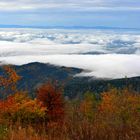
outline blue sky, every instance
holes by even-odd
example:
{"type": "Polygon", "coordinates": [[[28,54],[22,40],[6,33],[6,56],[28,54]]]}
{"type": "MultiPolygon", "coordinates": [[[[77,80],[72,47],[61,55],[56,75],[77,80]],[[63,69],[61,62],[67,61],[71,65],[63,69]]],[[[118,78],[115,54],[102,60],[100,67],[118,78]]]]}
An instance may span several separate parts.
{"type": "Polygon", "coordinates": [[[0,24],[3,25],[10,25],[12,24],[17,25],[38,26],[98,26],[117,27],[138,28],[140,28],[140,0],[0,0],[0,24]]]}

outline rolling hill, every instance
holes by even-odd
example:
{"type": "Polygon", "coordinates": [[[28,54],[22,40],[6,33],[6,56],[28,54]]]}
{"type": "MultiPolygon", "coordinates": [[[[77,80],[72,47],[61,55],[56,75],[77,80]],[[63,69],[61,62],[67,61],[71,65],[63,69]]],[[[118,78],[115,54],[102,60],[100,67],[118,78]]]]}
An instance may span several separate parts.
{"type": "MultiPolygon", "coordinates": [[[[17,66],[12,66],[21,77],[22,77],[19,83],[18,84],[18,89],[26,91],[28,91],[31,97],[35,97],[36,95],[36,90],[40,85],[48,82],[49,81],[56,82],[60,84],[64,89],[64,95],[70,98],[81,97],[86,91],[90,91],[96,93],[94,94],[98,94],[106,90],[107,90],[108,86],[114,86],[112,87],[122,88],[128,86],[129,86],[136,91],[140,91],[140,77],[127,78],[121,79],[113,79],[115,80],[109,79],[98,79],[94,77],[78,77],[74,75],[78,74],[84,70],[80,69],[74,68],[61,67],[48,64],[39,63],[35,62],[37,63],[30,63],[25,65],[17,66]]],[[[0,75],[2,71],[2,65],[0,68],[0,75]]]]}

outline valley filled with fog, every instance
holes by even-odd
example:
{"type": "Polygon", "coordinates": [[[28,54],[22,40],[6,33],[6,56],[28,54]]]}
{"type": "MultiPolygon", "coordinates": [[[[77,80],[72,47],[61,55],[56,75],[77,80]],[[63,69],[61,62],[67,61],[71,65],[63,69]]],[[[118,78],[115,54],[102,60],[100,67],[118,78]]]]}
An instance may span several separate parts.
{"type": "Polygon", "coordinates": [[[80,68],[86,70],[79,75],[82,76],[91,76],[99,78],[124,78],[125,76],[130,77],[140,76],[140,32],[133,31],[121,31],[115,32],[117,31],[99,30],[73,30],[55,29],[51,30],[47,29],[0,29],[0,60],[1,64],[13,64],[20,65],[29,63],[33,62],[37,62],[48,63],[61,66],[80,68]]]}

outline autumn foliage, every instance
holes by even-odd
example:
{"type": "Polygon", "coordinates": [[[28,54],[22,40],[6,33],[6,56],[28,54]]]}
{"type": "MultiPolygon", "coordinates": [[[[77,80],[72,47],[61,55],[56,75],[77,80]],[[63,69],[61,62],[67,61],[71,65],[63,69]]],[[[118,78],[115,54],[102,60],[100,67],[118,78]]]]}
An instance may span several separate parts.
{"type": "Polygon", "coordinates": [[[50,83],[47,84],[42,86],[37,90],[37,100],[43,104],[43,106],[47,108],[47,112],[48,120],[59,121],[57,120],[62,120],[64,116],[64,104],[62,96],[62,90],[55,86],[54,86],[50,83]]]}
{"type": "Polygon", "coordinates": [[[45,118],[45,112],[47,109],[41,106],[43,105],[35,99],[33,100],[28,97],[25,93],[16,93],[16,94],[9,96],[6,100],[0,101],[0,111],[1,117],[5,119],[8,122],[16,122],[18,121],[22,123],[34,123],[41,119],[43,119],[44,116],[45,118]]]}
{"type": "Polygon", "coordinates": [[[112,136],[111,135],[114,135],[115,138],[120,137],[120,139],[139,139],[140,137],[140,94],[134,92],[127,89],[122,90],[112,89],[107,92],[105,92],[102,94],[102,98],[101,102],[98,107],[97,117],[96,122],[96,126],[97,124],[99,128],[104,128],[104,133],[110,134],[110,139],[114,136],[112,136]]]}
{"type": "Polygon", "coordinates": [[[21,78],[16,72],[14,69],[9,66],[3,66],[3,75],[0,75],[0,89],[4,89],[1,91],[3,91],[8,94],[10,93],[10,94],[18,92],[17,91],[17,83],[21,78]]]}
{"type": "Polygon", "coordinates": [[[93,119],[95,115],[96,109],[97,111],[97,107],[98,101],[97,103],[96,98],[94,94],[89,92],[86,92],[84,96],[84,100],[81,101],[80,106],[80,112],[83,114],[85,118],[89,120],[93,120],[93,119]]]}
{"type": "Polygon", "coordinates": [[[4,74],[0,76],[0,88],[5,89],[1,94],[6,94],[7,96],[0,100],[0,140],[26,140],[24,139],[33,140],[140,140],[140,94],[135,92],[128,88],[119,90],[120,89],[111,88],[107,91],[102,93],[97,98],[94,93],[90,92],[85,93],[82,99],[71,99],[64,100],[60,86],[50,82],[39,87],[36,92],[37,97],[33,99],[29,97],[27,92],[22,92],[17,89],[16,85],[20,78],[17,74],[10,66],[4,68],[4,74]]]}

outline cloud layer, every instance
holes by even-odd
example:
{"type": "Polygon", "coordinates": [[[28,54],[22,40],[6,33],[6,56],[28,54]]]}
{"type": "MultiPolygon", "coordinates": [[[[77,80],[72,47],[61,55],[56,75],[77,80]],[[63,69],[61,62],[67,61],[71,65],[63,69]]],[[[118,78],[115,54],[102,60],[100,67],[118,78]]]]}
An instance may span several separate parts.
{"type": "Polygon", "coordinates": [[[79,75],[86,76],[93,76],[101,78],[121,78],[126,77],[140,76],[140,34],[135,32],[132,33],[128,32],[122,33],[107,31],[102,32],[97,30],[87,31],[80,31],[72,30],[74,31],[62,30],[42,30],[20,29],[9,30],[7,29],[1,29],[0,34],[0,62],[2,63],[19,64],[17,65],[25,64],[31,62],[37,62],[35,61],[41,62],[64,66],[81,68],[87,71],[79,75]]]}
{"type": "Polygon", "coordinates": [[[13,32],[10,28],[10,32],[7,28],[7,30],[4,30],[0,31],[0,43],[1,51],[0,55],[2,56],[7,55],[8,52],[10,56],[15,54],[13,53],[23,53],[25,52],[28,56],[32,51],[32,55],[37,53],[42,54],[109,54],[113,53],[122,54],[139,54],[140,50],[140,34],[132,33],[121,33],[109,32],[105,31],[103,32],[95,30],[87,31],[82,31],[54,30],[27,30],[29,29],[20,30],[14,29],[13,32]]]}
{"type": "Polygon", "coordinates": [[[19,10],[19,11],[23,10],[27,10],[44,9],[50,9],[61,8],[59,9],[65,8],[63,9],[68,8],[78,10],[112,10],[116,9],[116,10],[120,9],[125,10],[140,10],[140,2],[136,1],[128,0],[119,1],[121,0],[79,0],[81,1],[75,0],[58,0],[60,1],[54,0],[11,0],[1,0],[0,3],[0,10],[3,11],[7,11],[5,10],[12,11],[19,10]]]}
{"type": "Polygon", "coordinates": [[[0,61],[3,63],[10,64],[14,64],[19,65],[26,64],[31,62],[35,62],[50,63],[56,65],[70,67],[80,68],[85,70],[86,71],[77,76],[88,76],[100,78],[114,78],[112,79],[119,78],[125,78],[125,76],[130,77],[140,76],[140,56],[138,55],[127,55],[117,54],[119,55],[112,54],[108,54],[106,55],[40,55],[22,56],[4,57],[0,57],[0,61]]]}

